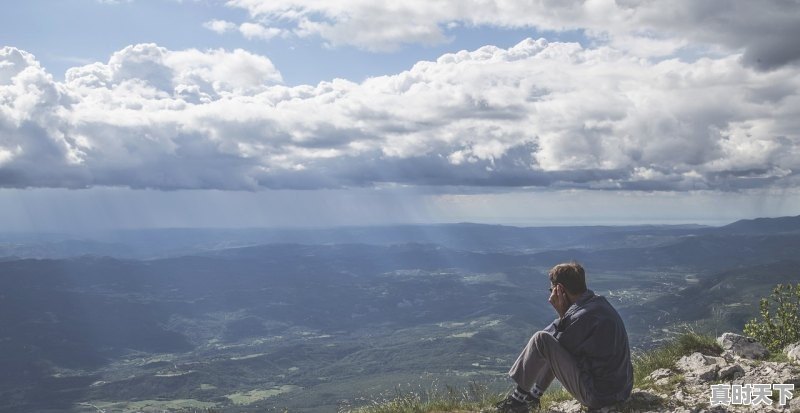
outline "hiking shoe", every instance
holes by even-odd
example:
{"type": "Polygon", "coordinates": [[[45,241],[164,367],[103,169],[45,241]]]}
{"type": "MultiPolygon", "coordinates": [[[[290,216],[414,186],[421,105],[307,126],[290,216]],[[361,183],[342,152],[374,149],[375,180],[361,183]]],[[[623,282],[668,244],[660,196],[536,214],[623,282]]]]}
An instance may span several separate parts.
{"type": "Polygon", "coordinates": [[[521,402],[514,398],[509,395],[503,400],[495,405],[495,412],[500,413],[528,413],[531,409],[538,408],[540,403],[539,399],[535,398],[530,401],[526,402],[521,402]]]}

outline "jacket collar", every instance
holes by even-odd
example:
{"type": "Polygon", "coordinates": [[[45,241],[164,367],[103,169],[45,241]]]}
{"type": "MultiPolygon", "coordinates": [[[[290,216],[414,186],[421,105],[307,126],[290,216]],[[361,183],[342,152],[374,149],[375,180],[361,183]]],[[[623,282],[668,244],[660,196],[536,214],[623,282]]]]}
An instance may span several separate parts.
{"type": "Polygon", "coordinates": [[[587,289],[584,293],[582,293],[574,303],[569,307],[565,313],[565,316],[570,315],[575,312],[578,308],[583,306],[589,301],[595,297],[595,293],[591,289],[587,289]]]}
{"type": "Polygon", "coordinates": [[[583,293],[581,294],[573,305],[582,306],[588,301],[595,296],[595,294],[592,289],[588,289],[583,293]]]}

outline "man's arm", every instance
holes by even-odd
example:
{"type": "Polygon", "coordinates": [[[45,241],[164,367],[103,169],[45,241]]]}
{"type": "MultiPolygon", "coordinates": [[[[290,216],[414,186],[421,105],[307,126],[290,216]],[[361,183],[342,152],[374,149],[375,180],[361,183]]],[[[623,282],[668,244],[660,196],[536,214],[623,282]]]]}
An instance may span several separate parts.
{"type": "Polygon", "coordinates": [[[557,318],[546,327],[542,330],[554,336],[556,336],[556,335],[558,331],[558,323],[561,319],[557,318]]]}
{"type": "Polygon", "coordinates": [[[560,332],[556,337],[561,345],[571,353],[576,356],[585,352],[584,350],[592,345],[595,341],[593,336],[597,334],[593,317],[582,314],[576,318],[568,317],[561,319],[556,327],[560,332]]]}

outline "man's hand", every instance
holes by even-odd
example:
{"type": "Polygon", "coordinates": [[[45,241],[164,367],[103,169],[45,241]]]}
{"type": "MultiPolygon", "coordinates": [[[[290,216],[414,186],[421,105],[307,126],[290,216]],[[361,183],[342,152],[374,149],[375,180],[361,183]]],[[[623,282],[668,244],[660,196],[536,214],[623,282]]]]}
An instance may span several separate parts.
{"type": "Polygon", "coordinates": [[[551,294],[548,300],[557,312],[562,319],[567,310],[570,306],[569,300],[564,289],[561,284],[557,284],[552,290],[551,294]]]}

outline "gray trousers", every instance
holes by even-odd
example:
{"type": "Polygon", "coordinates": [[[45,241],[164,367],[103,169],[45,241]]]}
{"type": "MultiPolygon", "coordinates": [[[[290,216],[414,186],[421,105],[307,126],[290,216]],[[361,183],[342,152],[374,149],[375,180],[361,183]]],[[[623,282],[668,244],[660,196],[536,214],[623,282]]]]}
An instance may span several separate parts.
{"type": "Polygon", "coordinates": [[[591,395],[580,380],[581,373],[573,356],[549,333],[542,331],[537,331],[531,338],[509,371],[509,375],[523,390],[530,390],[535,383],[542,391],[546,390],[554,378],[558,378],[563,387],[583,405],[591,406],[591,395]]]}

